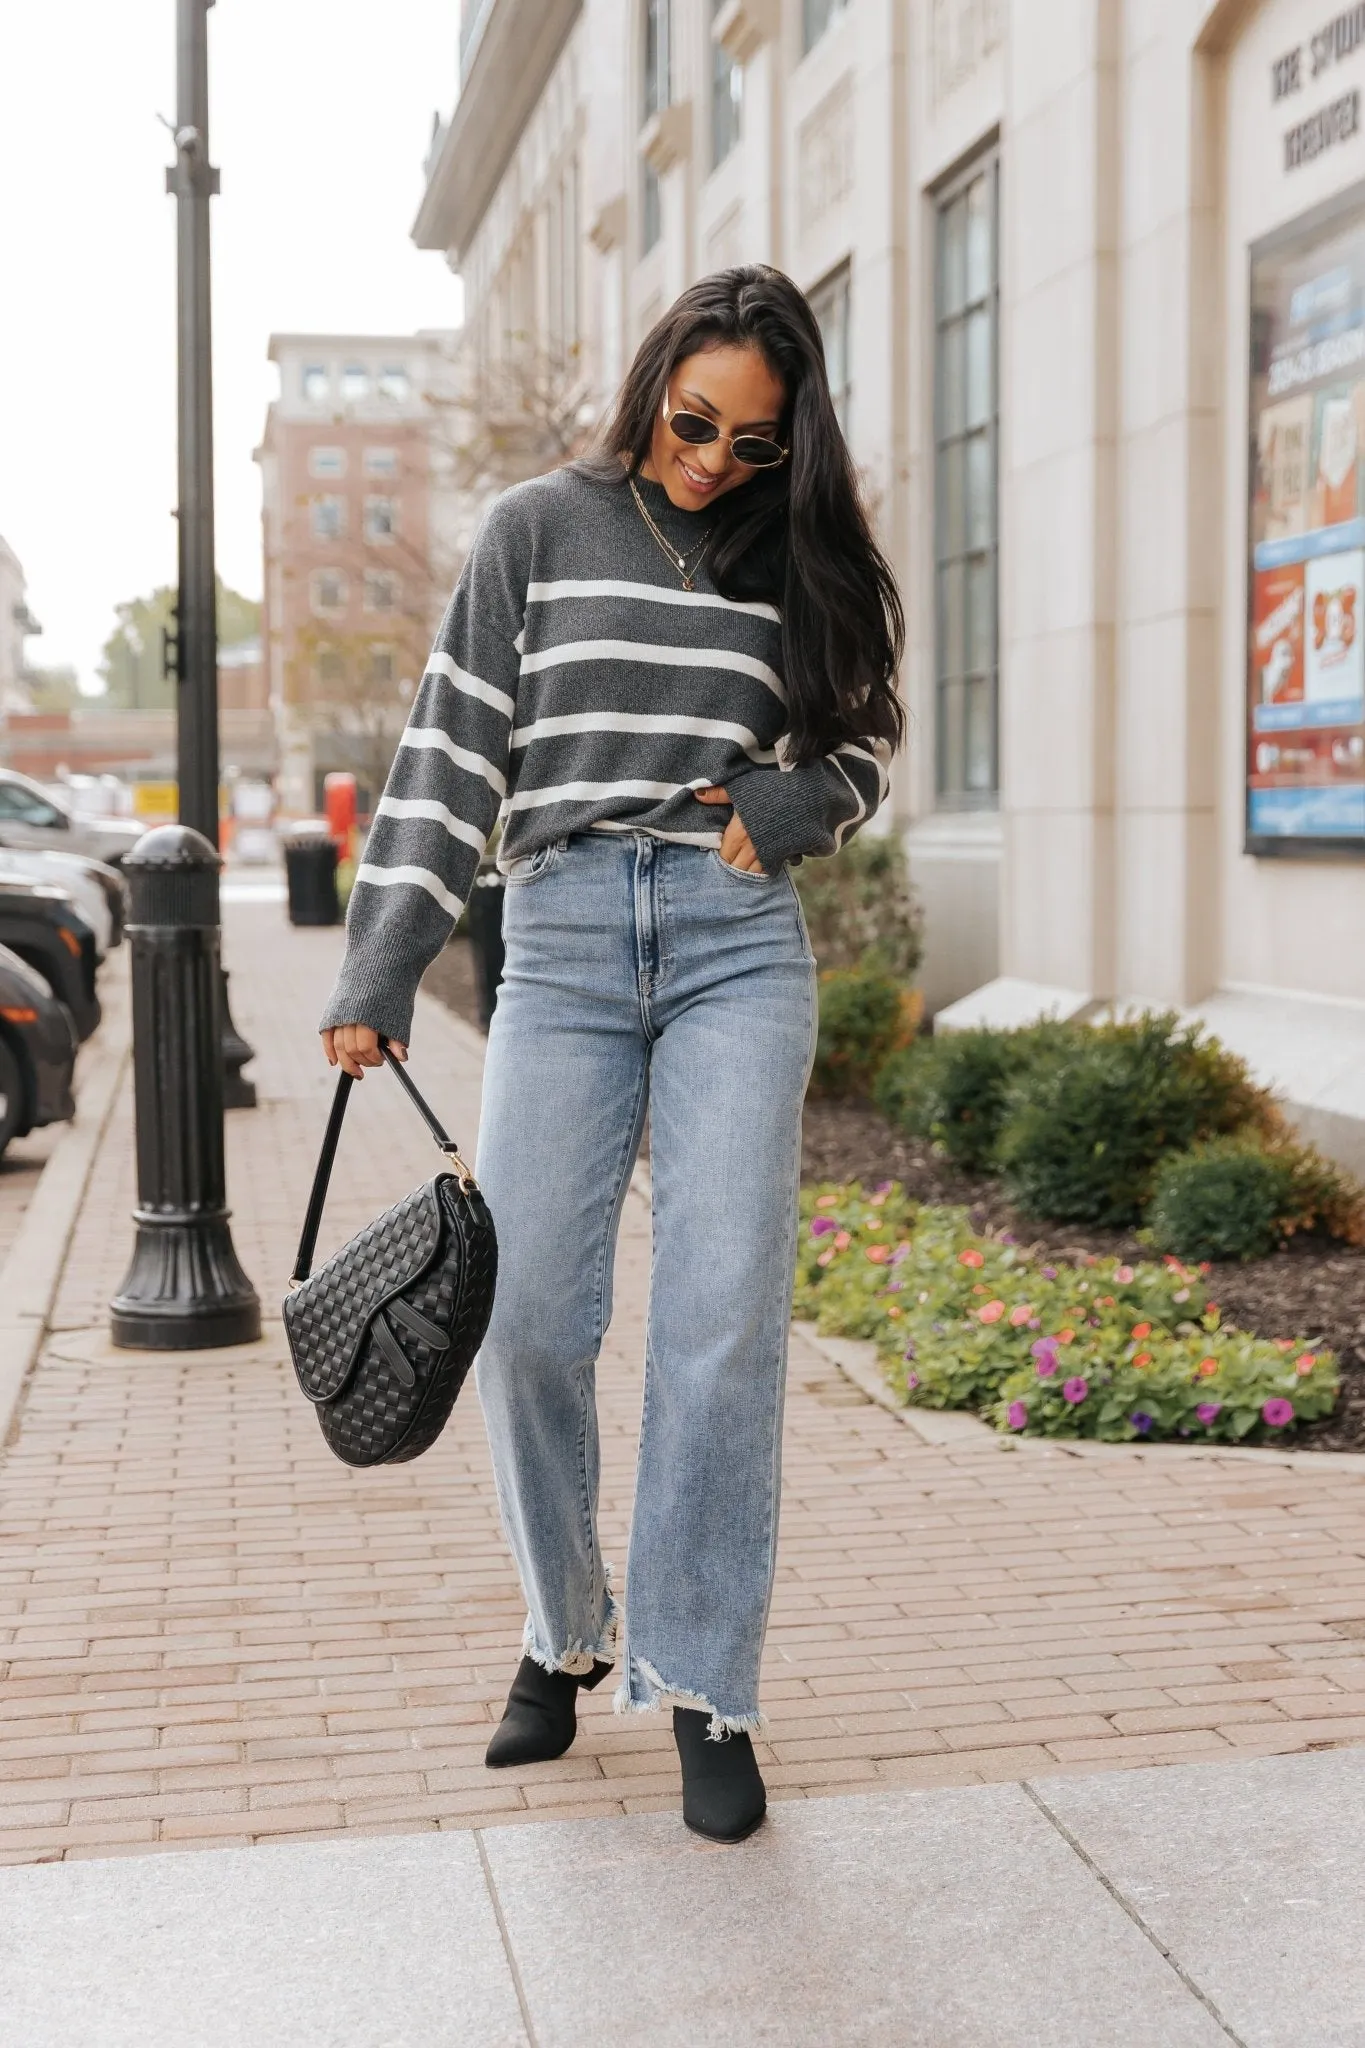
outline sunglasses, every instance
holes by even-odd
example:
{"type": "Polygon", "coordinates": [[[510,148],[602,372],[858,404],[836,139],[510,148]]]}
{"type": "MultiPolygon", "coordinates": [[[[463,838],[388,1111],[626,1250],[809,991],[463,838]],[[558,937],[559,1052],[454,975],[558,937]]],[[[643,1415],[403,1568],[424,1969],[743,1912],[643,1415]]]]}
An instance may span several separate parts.
{"type": "Polygon", "coordinates": [[[674,436],[687,445],[702,446],[722,440],[728,443],[734,460],[744,467],[763,469],[779,466],[787,457],[789,450],[769,438],[750,434],[724,435],[713,421],[688,410],[670,410],[666,397],[663,406],[663,416],[674,436]]]}

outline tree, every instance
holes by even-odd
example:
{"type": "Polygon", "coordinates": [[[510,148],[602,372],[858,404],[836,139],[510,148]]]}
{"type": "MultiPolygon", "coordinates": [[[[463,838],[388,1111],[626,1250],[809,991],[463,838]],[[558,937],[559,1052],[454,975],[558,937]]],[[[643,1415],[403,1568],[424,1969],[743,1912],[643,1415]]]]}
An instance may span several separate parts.
{"type": "MultiPolygon", "coordinates": [[[[163,635],[174,630],[173,608],[178,594],[173,586],[160,586],[149,595],[116,606],[117,626],[105,644],[100,668],[105,684],[106,701],[111,707],[131,709],[168,709],[175,703],[175,680],[163,673],[163,635]]],[[[260,634],[260,604],[225,586],[220,576],[217,586],[218,639],[221,646],[237,645],[260,634]]]]}
{"type": "Polygon", "coordinates": [[[76,669],[68,665],[46,667],[28,666],[23,673],[22,682],[36,712],[69,712],[80,703],[80,695],[76,669]]]}

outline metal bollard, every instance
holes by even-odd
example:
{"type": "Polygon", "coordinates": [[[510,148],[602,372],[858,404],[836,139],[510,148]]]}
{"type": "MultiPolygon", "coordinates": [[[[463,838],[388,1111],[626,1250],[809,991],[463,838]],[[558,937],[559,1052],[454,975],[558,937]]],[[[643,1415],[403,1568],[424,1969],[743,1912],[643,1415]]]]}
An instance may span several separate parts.
{"type": "Polygon", "coordinates": [[[112,1342],[124,1348],[175,1350],[218,1347],[252,1341],[260,1335],[260,1304],[232,1246],[225,1188],[221,978],[219,958],[219,855],[203,834],[171,824],[144,834],[122,864],[132,892],[128,931],[132,959],[137,1172],[136,1240],[130,1266],[111,1308],[112,1342]]]}

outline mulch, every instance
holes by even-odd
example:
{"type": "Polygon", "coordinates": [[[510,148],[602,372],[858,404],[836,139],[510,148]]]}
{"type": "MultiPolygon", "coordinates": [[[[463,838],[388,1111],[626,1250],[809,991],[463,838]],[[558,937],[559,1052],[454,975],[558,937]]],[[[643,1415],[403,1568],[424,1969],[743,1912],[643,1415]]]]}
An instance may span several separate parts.
{"type": "MultiPolygon", "coordinates": [[[[1335,1353],[1342,1367],[1342,1391],[1334,1415],[1304,1427],[1295,1438],[1295,1448],[1329,1451],[1365,1450],[1365,1251],[1303,1237],[1269,1258],[1244,1264],[1214,1264],[1207,1283],[1227,1322],[1263,1338],[1294,1338],[1335,1353]]],[[[1075,1225],[1048,1224],[1019,1214],[995,1179],[963,1172],[922,1141],[892,1126],[869,1101],[811,1099],[804,1113],[802,1178],[808,1184],[824,1181],[901,1182],[914,1200],[967,1207],[978,1230],[1011,1231],[1022,1243],[1054,1258],[1112,1255],[1131,1260],[1153,1256],[1133,1235],[1075,1225]]],[[[479,1022],[471,951],[467,940],[451,941],[426,974],[423,987],[477,1027],[479,1022]]]]}

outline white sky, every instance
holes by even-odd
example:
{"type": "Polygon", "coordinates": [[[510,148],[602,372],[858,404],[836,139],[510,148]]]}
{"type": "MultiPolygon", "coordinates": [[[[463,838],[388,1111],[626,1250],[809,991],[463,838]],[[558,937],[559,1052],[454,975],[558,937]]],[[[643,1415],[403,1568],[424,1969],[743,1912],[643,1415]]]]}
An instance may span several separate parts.
{"type": "MultiPolygon", "coordinates": [[[[163,187],[173,142],[156,115],[175,116],[174,0],[2,0],[0,21],[0,529],[27,571],[30,606],[46,629],[27,649],[36,664],[73,663],[88,689],[117,603],[175,579],[175,203],[163,187]]],[[[217,550],[220,573],[251,596],[261,592],[259,472],[252,459],[276,377],[264,354],[271,331],[404,332],[459,322],[460,288],[438,253],[418,252],[409,241],[433,111],[449,116],[457,78],[458,0],[218,0],[209,15],[212,159],[222,170],[222,196],[213,202],[217,550]]]]}

